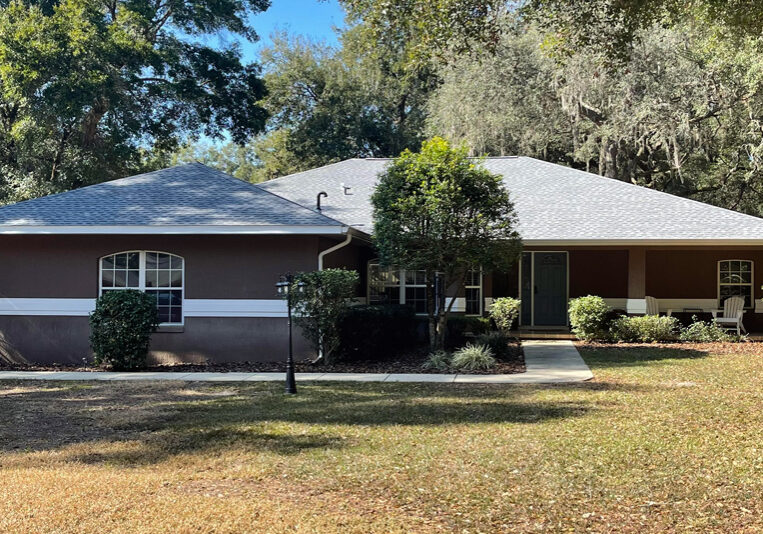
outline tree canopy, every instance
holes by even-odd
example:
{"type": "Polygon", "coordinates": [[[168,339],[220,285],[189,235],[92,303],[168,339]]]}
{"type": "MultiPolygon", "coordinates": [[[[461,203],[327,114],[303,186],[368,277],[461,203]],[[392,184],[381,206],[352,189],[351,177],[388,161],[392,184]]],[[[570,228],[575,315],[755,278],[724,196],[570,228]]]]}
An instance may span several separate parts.
{"type": "Polygon", "coordinates": [[[515,229],[516,219],[514,208],[500,176],[494,175],[482,167],[479,161],[469,158],[464,147],[452,147],[444,139],[436,137],[423,143],[420,152],[404,151],[383,173],[372,199],[374,214],[374,239],[381,262],[385,265],[426,272],[430,341],[433,349],[442,348],[446,320],[453,301],[446,307],[444,290],[435,294],[436,277],[440,277],[441,287],[463,290],[468,271],[481,269],[488,271],[508,268],[517,258],[521,241],[515,229]]]}
{"type": "Polygon", "coordinates": [[[263,129],[267,112],[256,103],[265,93],[258,65],[242,63],[237,47],[210,47],[202,42],[212,34],[225,31],[257,39],[246,17],[267,7],[269,0],[164,1],[142,0],[69,0],[37,2],[0,2],[0,202],[16,200],[118,177],[146,166],[156,154],[173,149],[182,138],[202,134],[214,138],[227,134],[240,143],[263,129]]]}

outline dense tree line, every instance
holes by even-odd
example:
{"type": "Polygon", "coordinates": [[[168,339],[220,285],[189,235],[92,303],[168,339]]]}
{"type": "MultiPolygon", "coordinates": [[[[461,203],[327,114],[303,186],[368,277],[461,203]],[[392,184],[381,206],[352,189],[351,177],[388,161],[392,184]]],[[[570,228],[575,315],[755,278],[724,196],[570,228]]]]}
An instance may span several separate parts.
{"type": "Polygon", "coordinates": [[[191,160],[204,161],[244,179],[259,181],[351,157],[391,157],[435,134],[467,145],[473,154],[528,155],[754,214],[763,214],[761,162],[763,143],[763,13],[757,2],[646,0],[526,0],[520,3],[501,0],[342,0],[348,20],[336,47],[281,33],[262,52],[258,65],[243,65],[235,48],[218,49],[197,44],[193,39],[223,29],[255,39],[245,15],[265,9],[267,0],[227,0],[219,2],[63,0],[59,3],[6,3],[0,4],[0,203],[107,179],[143,168],[191,160]],[[202,134],[212,141],[192,142],[202,134]],[[227,144],[214,140],[229,135],[227,144]]]}

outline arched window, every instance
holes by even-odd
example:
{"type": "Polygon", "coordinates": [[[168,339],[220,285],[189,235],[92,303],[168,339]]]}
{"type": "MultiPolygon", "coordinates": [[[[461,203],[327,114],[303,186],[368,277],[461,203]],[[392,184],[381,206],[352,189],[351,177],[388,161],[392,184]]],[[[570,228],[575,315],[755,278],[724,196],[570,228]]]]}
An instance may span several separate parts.
{"type": "Polygon", "coordinates": [[[160,322],[164,324],[183,324],[182,310],[184,285],[184,261],[182,257],[164,252],[148,251],[127,251],[106,256],[100,259],[100,294],[113,290],[136,289],[154,295],[156,299],[160,322]]]}
{"type": "Polygon", "coordinates": [[[722,306],[724,301],[731,296],[742,296],[745,300],[745,307],[750,309],[753,305],[753,262],[748,260],[723,260],[718,262],[719,298],[719,305],[722,306]]]}

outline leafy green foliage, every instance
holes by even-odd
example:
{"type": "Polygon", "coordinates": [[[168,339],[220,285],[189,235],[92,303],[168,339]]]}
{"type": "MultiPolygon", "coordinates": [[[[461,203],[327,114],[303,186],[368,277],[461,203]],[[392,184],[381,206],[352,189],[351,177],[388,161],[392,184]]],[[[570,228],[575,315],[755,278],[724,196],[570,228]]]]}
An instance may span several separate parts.
{"type": "Polygon", "coordinates": [[[374,239],[382,263],[407,269],[426,271],[430,342],[434,350],[443,347],[446,321],[450,310],[446,308],[444,294],[440,295],[440,305],[435,307],[434,273],[441,273],[443,287],[463,288],[468,270],[481,268],[485,270],[506,269],[517,259],[521,243],[518,233],[514,230],[516,219],[513,205],[500,177],[485,170],[478,162],[468,158],[465,149],[452,147],[440,137],[423,143],[419,154],[407,150],[393,161],[382,176],[372,198],[374,213],[374,239]]]}
{"type": "Polygon", "coordinates": [[[720,40],[727,39],[730,46],[744,38],[759,38],[763,30],[763,4],[755,1],[697,0],[691,2],[672,0],[630,0],[625,2],[618,0],[531,0],[524,5],[523,16],[538,22],[549,32],[549,44],[558,55],[567,56],[583,50],[595,49],[603,53],[610,61],[623,61],[640,43],[641,31],[656,25],[667,27],[679,25],[689,21],[692,26],[712,28],[720,40]]]}
{"type": "Polygon", "coordinates": [[[96,365],[107,365],[116,370],[133,370],[145,367],[151,336],[158,324],[158,315],[155,298],[143,292],[135,290],[108,291],[97,299],[95,309],[90,316],[90,324],[91,330],[90,341],[96,365]]]}
{"type": "Polygon", "coordinates": [[[490,328],[490,323],[488,318],[459,315],[450,315],[447,319],[447,324],[445,344],[448,348],[454,348],[463,346],[468,340],[475,336],[488,332],[490,328]]]}
{"type": "Polygon", "coordinates": [[[452,356],[449,352],[442,350],[439,351],[431,352],[423,364],[422,367],[427,370],[435,370],[443,372],[447,371],[450,369],[452,362],[452,356]]]}
{"type": "Polygon", "coordinates": [[[467,345],[454,353],[452,358],[451,365],[454,370],[475,371],[488,370],[495,366],[496,360],[490,348],[484,345],[478,345],[467,343],[467,345]]]}
{"type": "Polygon", "coordinates": [[[511,359],[515,356],[515,352],[511,350],[510,345],[513,339],[503,332],[495,331],[481,334],[475,337],[475,344],[484,346],[489,348],[494,355],[499,360],[507,360],[511,359]]]}
{"type": "Polygon", "coordinates": [[[290,289],[293,306],[293,320],[302,330],[304,336],[323,357],[324,362],[329,363],[340,345],[339,324],[340,319],[351,305],[351,300],[354,296],[360,278],[356,271],[341,269],[325,269],[327,270],[301,273],[295,277],[295,282],[290,289]],[[303,284],[301,292],[297,289],[299,283],[303,284]]]}
{"type": "Polygon", "coordinates": [[[679,336],[680,340],[686,342],[697,342],[701,343],[716,342],[728,342],[733,340],[734,336],[730,335],[726,330],[716,323],[712,321],[699,321],[696,316],[693,316],[691,324],[681,330],[679,336]]]}
{"type": "Polygon", "coordinates": [[[442,60],[448,52],[466,53],[475,48],[492,48],[500,31],[500,15],[505,12],[506,0],[500,0],[341,0],[348,12],[351,21],[362,20],[370,37],[381,48],[405,49],[406,53],[405,62],[409,70],[415,70],[435,60],[442,60]]]}
{"type": "Polygon", "coordinates": [[[611,316],[609,307],[601,297],[589,295],[582,297],[576,298],[569,300],[569,317],[572,331],[578,339],[589,341],[598,340],[604,340],[608,338],[611,316]]]}
{"type": "Polygon", "coordinates": [[[264,178],[270,178],[354,157],[386,157],[398,155],[403,149],[415,147],[420,143],[424,117],[423,97],[428,91],[429,78],[404,78],[396,69],[393,58],[395,51],[377,56],[368,54],[368,46],[358,28],[352,28],[342,33],[343,48],[337,49],[299,37],[290,37],[284,34],[275,36],[273,44],[262,51],[262,60],[267,72],[265,79],[269,93],[262,102],[271,115],[268,127],[273,131],[255,151],[262,161],[264,178]]]}
{"type": "Polygon", "coordinates": [[[215,32],[232,32],[253,40],[257,37],[247,20],[250,14],[265,10],[268,0],[243,0],[154,2],[149,0],[117,0],[105,3],[92,0],[63,0],[53,3],[12,1],[0,3],[0,203],[46,194],[122,176],[156,161],[145,150],[160,153],[173,148],[181,137],[200,134],[218,138],[227,132],[239,143],[263,128],[267,113],[256,103],[265,93],[257,64],[242,64],[239,50],[234,46],[216,50],[193,40],[215,32]]]}
{"type": "Polygon", "coordinates": [[[339,333],[340,345],[337,352],[343,360],[374,360],[392,358],[400,355],[403,351],[412,349],[419,344],[417,328],[420,324],[411,307],[398,305],[360,305],[350,307],[339,317],[339,333]]]}
{"type": "Polygon", "coordinates": [[[500,331],[506,334],[511,331],[512,326],[519,315],[521,305],[521,301],[517,299],[509,297],[503,297],[494,299],[489,311],[490,317],[500,331]]]}
{"type": "Polygon", "coordinates": [[[640,342],[645,343],[675,341],[677,337],[679,328],[678,320],[674,317],[651,315],[644,315],[642,316],[621,316],[612,323],[611,329],[613,339],[617,341],[628,342],[640,342]]]}
{"type": "Polygon", "coordinates": [[[631,49],[622,66],[615,70],[605,68],[606,54],[600,47],[582,49],[560,61],[554,61],[542,53],[543,34],[525,21],[510,19],[494,54],[477,60],[468,56],[458,57],[437,72],[444,80],[430,101],[428,127],[456,142],[466,142],[474,153],[496,155],[521,154],[572,166],[613,178],[748,213],[763,215],[763,135],[758,119],[763,113],[763,81],[761,61],[763,46],[758,40],[744,39],[731,45],[722,43],[711,27],[676,23],[673,28],[649,27],[639,31],[639,45],[631,49]]]}

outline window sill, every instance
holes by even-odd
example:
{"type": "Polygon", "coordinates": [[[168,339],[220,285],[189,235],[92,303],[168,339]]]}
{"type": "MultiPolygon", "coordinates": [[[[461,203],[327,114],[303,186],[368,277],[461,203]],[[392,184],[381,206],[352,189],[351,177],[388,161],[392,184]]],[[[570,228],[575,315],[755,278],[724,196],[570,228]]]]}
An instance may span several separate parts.
{"type": "Polygon", "coordinates": [[[157,328],[156,333],[180,333],[184,332],[184,325],[161,325],[157,328]]]}

